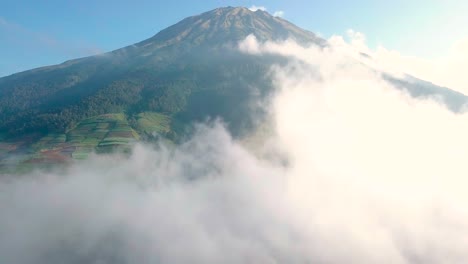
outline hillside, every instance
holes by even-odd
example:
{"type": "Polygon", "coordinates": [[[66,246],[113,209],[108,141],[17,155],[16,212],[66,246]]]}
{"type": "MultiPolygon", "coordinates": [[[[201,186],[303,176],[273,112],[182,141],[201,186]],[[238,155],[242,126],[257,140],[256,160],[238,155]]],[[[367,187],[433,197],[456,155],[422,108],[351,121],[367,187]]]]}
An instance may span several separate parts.
{"type": "MultiPolygon", "coordinates": [[[[45,163],[72,158],[85,158],[91,152],[104,152],[119,146],[126,146],[135,140],[163,137],[175,142],[189,130],[192,122],[218,117],[223,119],[234,136],[239,136],[252,128],[254,116],[262,115],[262,110],[254,104],[272,92],[273,88],[268,72],[273,63],[286,63],[287,58],[276,56],[252,56],[238,51],[237,43],[253,33],[260,41],[274,41],[292,39],[303,45],[327,46],[325,40],[284,20],[260,10],[254,12],[242,7],[225,7],[187,18],[144,41],[104,54],[68,61],[58,65],[44,67],[0,78],[0,166],[18,162],[17,157],[13,162],[7,158],[20,156],[23,163],[45,163]]],[[[464,95],[428,83],[418,82],[411,91],[416,96],[436,94],[448,95],[448,103],[455,111],[467,100],[464,95]]],[[[388,76],[388,81],[399,84],[405,81],[388,76]]]]}
{"type": "Polygon", "coordinates": [[[268,81],[261,77],[272,62],[267,59],[260,59],[240,54],[236,49],[237,42],[252,34],[263,40],[276,40],[293,38],[303,43],[315,43],[321,45],[325,42],[313,34],[294,26],[286,21],[262,11],[253,12],[245,8],[229,8],[218,9],[185,19],[142,42],[104,54],[65,62],[63,64],[36,69],[16,74],[0,79],[0,131],[9,136],[16,136],[33,133],[63,132],[71,128],[82,119],[102,114],[124,112],[130,115],[144,111],[153,111],[163,113],[184,120],[200,119],[210,115],[219,115],[229,121],[238,123],[237,116],[230,111],[235,107],[241,112],[248,104],[252,91],[252,87],[263,88],[268,86],[268,81]]]}

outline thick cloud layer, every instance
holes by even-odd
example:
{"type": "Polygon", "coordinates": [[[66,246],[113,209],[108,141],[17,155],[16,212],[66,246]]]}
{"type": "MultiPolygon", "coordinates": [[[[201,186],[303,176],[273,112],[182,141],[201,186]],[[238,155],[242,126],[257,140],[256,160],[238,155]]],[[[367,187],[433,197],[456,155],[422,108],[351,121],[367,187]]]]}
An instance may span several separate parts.
{"type": "Polygon", "coordinates": [[[347,35],[348,42],[341,36],[334,36],[329,39],[335,45],[343,46],[356,51],[365,53],[371,56],[375,66],[382,67],[386,70],[394,73],[409,74],[430,82],[453,89],[466,94],[468,93],[468,78],[465,77],[468,66],[468,38],[462,39],[454,43],[445,51],[443,56],[431,59],[405,55],[396,50],[392,50],[380,45],[374,49],[369,48],[366,42],[366,36],[362,33],[352,30],[348,30],[347,35]]]}
{"type": "Polygon", "coordinates": [[[253,36],[240,43],[240,49],[259,57],[266,53],[282,54],[293,59],[287,67],[272,67],[272,75],[279,91],[271,101],[272,130],[264,141],[263,151],[252,151],[232,139],[220,123],[201,125],[194,137],[182,146],[152,148],[137,146],[129,159],[117,156],[98,156],[63,173],[31,175],[3,180],[0,186],[0,263],[308,263],[466,263],[468,259],[468,196],[465,190],[468,168],[465,160],[468,155],[468,115],[449,112],[435,100],[416,100],[391,86],[380,78],[379,74],[358,63],[348,53],[333,49],[303,48],[292,42],[259,44],[253,36]],[[281,159],[261,158],[273,156],[285,157],[281,159]]]}

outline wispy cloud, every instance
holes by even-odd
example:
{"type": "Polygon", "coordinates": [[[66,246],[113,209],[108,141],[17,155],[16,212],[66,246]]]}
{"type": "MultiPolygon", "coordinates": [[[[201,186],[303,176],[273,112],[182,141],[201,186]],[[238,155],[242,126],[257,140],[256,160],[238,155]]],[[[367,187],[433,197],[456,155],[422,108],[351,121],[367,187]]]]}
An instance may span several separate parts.
{"type": "Polygon", "coordinates": [[[4,27],[7,26],[8,23],[7,22],[4,18],[0,16],[0,26],[4,27]]]}
{"type": "Polygon", "coordinates": [[[276,11],[273,13],[273,16],[278,17],[283,17],[284,15],[284,11],[280,10],[276,11]]]}
{"type": "Polygon", "coordinates": [[[24,28],[17,24],[11,22],[2,17],[0,17],[0,31],[7,41],[14,38],[18,35],[32,33],[30,32],[29,32],[24,28]]]}
{"type": "Polygon", "coordinates": [[[397,74],[401,74],[405,73],[434,83],[438,85],[443,86],[468,94],[468,78],[466,78],[466,69],[468,69],[468,38],[462,39],[451,45],[446,52],[444,56],[432,59],[422,58],[413,56],[405,55],[396,50],[391,50],[380,44],[375,50],[371,48],[367,45],[366,36],[362,33],[351,29],[347,31],[346,38],[339,36],[331,36],[333,37],[329,40],[337,45],[347,46],[356,51],[363,52],[371,56],[375,66],[397,74]]]}
{"type": "Polygon", "coordinates": [[[249,6],[249,10],[254,11],[254,12],[258,10],[265,11],[267,10],[267,8],[263,6],[259,6],[253,5],[250,7],[249,6]]]}
{"type": "MultiPolygon", "coordinates": [[[[259,6],[253,5],[248,9],[254,12],[258,10],[265,11],[267,11],[267,8],[264,6],[259,6]]],[[[280,10],[273,12],[273,16],[278,17],[283,17],[284,15],[284,11],[280,10]]]]}
{"type": "Polygon", "coordinates": [[[103,51],[96,46],[83,41],[63,41],[48,33],[31,30],[17,23],[10,21],[3,17],[0,17],[0,31],[6,37],[2,40],[26,49],[32,49],[36,51],[44,51],[56,53],[59,53],[73,57],[90,55],[100,53],[103,51]]]}

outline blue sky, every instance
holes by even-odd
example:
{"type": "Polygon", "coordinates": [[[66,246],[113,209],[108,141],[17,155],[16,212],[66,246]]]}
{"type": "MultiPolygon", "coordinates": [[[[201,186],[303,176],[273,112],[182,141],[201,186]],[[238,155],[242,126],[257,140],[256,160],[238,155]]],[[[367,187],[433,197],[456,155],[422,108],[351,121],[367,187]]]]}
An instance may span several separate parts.
{"type": "Polygon", "coordinates": [[[147,0],[124,1],[120,0],[111,1],[107,0],[96,1],[88,0],[75,1],[59,0],[14,0],[0,0],[0,77],[39,66],[54,64],[70,59],[115,49],[149,38],[160,30],[177,22],[185,17],[207,11],[220,6],[265,6],[269,12],[284,11],[284,18],[302,27],[328,37],[334,34],[344,35],[347,29],[353,29],[365,34],[371,47],[382,45],[389,49],[398,50],[404,54],[427,58],[442,56],[455,41],[468,37],[468,1],[448,0],[397,0],[391,1],[383,0],[329,1],[283,0],[263,1],[223,0],[186,1],[176,0],[167,1],[147,0]]]}

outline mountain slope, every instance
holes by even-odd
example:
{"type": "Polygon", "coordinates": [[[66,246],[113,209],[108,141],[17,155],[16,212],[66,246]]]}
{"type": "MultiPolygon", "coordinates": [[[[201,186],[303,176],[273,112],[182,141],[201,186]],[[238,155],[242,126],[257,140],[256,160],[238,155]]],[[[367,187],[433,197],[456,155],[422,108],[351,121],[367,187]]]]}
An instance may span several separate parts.
{"type": "MultiPolygon", "coordinates": [[[[262,114],[262,109],[255,104],[274,90],[268,74],[271,65],[287,63],[287,58],[273,55],[255,56],[239,52],[237,43],[253,33],[259,41],[274,41],[293,39],[303,45],[327,46],[326,41],[286,21],[260,10],[254,12],[242,7],[225,7],[187,18],[144,41],[104,54],[68,61],[58,65],[43,67],[0,78],[0,168],[5,157],[27,154],[26,161],[60,160],[66,157],[84,157],[91,151],[106,151],[141,138],[164,137],[176,141],[188,130],[193,122],[221,116],[235,137],[252,128],[255,117],[262,114]]],[[[441,95],[452,110],[457,111],[468,101],[465,95],[423,81],[403,80],[388,76],[384,76],[389,82],[408,89],[413,96],[441,95]]]]}
{"type": "Polygon", "coordinates": [[[263,11],[253,12],[245,8],[228,7],[218,9],[185,19],[142,42],[111,52],[101,55],[69,61],[59,65],[45,67],[17,74],[0,79],[0,131],[11,136],[33,133],[62,132],[73,127],[80,119],[110,112],[121,112],[156,111],[171,115],[179,114],[181,119],[200,119],[213,114],[222,116],[229,122],[237,118],[230,115],[231,106],[246,106],[251,90],[248,86],[266,87],[267,80],[260,78],[271,63],[270,59],[254,59],[249,56],[238,53],[236,49],[237,42],[252,34],[263,40],[277,40],[292,38],[302,43],[324,45],[325,41],[317,37],[312,33],[301,29],[280,18],[274,17],[263,11]]]}

